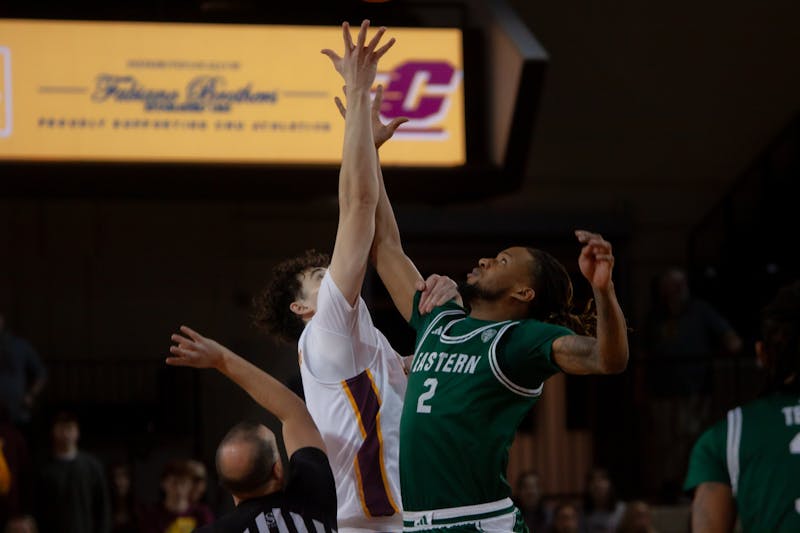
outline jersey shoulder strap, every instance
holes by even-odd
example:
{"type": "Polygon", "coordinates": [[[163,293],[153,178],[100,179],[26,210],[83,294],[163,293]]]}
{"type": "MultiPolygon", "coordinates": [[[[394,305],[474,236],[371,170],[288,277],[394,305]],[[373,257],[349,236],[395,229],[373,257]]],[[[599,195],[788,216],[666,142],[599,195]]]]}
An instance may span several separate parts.
{"type": "Polygon", "coordinates": [[[741,407],[737,407],[728,411],[727,416],[726,462],[733,496],[737,496],[738,483],[740,467],[740,449],[743,417],[741,407]]]}
{"type": "Polygon", "coordinates": [[[489,348],[489,359],[490,367],[496,379],[512,392],[523,397],[537,398],[542,395],[544,381],[536,388],[527,388],[513,382],[502,370],[497,358],[497,347],[504,333],[521,322],[514,321],[503,325],[496,334],[489,348]]]}

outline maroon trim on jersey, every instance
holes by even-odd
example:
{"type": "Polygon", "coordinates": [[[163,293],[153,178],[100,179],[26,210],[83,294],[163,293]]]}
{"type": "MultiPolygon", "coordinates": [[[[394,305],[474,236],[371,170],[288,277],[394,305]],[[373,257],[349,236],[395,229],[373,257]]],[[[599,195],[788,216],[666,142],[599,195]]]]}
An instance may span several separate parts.
{"type": "Polygon", "coordinates": [[[380,410],[381,403],[369,369],[354,377],[341,382],[355,412],[364,439],[355,459],[355,463],[362,506],[366,515],[370,517],[391,516],[398,512],[391,496],[383,462],[382,437],[380,429],[380,410]]]}

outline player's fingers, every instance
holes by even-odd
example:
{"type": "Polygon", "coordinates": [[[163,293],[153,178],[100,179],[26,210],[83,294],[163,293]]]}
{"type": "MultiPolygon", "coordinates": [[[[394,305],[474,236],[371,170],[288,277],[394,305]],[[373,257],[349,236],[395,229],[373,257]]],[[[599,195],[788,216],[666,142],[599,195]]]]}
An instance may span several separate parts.
{"type": "Polygon", "coordinates": [[[441,277],[436,275],[435,279],[432,275],[425,283],[428,285],[427,296],[424,307],[425,313],[432,311],[434,307],[441,305],[440,301],[442,297],[441,294],[442,290],[441,283],[441,277]]]}
{"type": "Polygon", "coordinates": [[[343,35],[343,39],[345,47],[345,56],[349,55],[353,48],[353,44],[352,37],[350,33],[350,28],[349,23],[345,21],[342,25],[343,35]]]}
{"type": "Polygon", "coordinates": [[[168,357],[164,360],[166,364],[172,366],[190,366],[185,358],[179,357],[168,357]]]}
{"type": "Polygon", "coordinates": [[[422,292],[418,305],[418,309],[421,314],[424,314],[428,312],[429,305],[430,299],[430,291],[426,290],[422,292]]]}
{"type": "Polygon", "coordinates": [[[374,52],[373,56],[375,60],[379,60],[393,45],[396,41],[393,36],[385,45],[378,49],[374,52]]]}
{"type": "Polygon", "coordinates": [[[343,118],[346,118],[346,109],[341,99],[337,96],[335,98],[334,96],[334,101],[340,113],[343,118]]]}
{"type": "Polygon", "coordinates": [[[420,312],[424,312],[428,304],[430,296],[430,292],[426,287],[421,293],[418,305],[420,312]]]}
{"type": "Polygon", "coordinates": [[[169,351],[176,354],[187,355],[192,355],[195,351],[193,347],[189,345],[183,344],[177,344],[179,345],[170,346],[169,351]]]}
{"type": "Polygon", "coordinates": [[[369,19],[363,20],[357,37],[356,46],[359,51],[363,49],[366,39],[366,34],[369,27],[369,19]]]}
{"type": "Polygon", "coordinates": [[[172,341],[182,346],[188,346],[194,344],[192,340],[182,336],[178,334],[175,334],[171,335],[171,341],[172,341]]]}
{"type": "Polygon", "coordinates": [[[367,46],[367,53],[372,53],[386,30],[386,27],[380,27],[370,41],[367,46]]]}
{"type": "Polygon", "coordinates": [[[192,351],[183,347],[179,346],[170,346],[169,350],[171,354],[183,358],[189,358],[193,353],[192,351]]]}
{"type": "Polygon", "coordinates": [[[602,238],[601,235],[585,230],[575,230],[575,234],[579,241],[583,243],[587,242],[593,238],[602,238]]]}
{"type": "Polygon", "coordinates": [[[445,277],[446,282],[443,286],[444,297],[447,298],[447,301],[457,298],[459,296],[458,289],[458,285],[455,281],[448,277],[445,277]]]}
{"type": "Polygon", "coordinates": [[[432,274],[426,278],[424,283],[428,292],[435,288],[441,277],[437,274],[432,274]]]}
{"type": "Polygon", "coordinates": [[[334,68],[338,71],[340,70],[340,66],[342,59],[337,53],[332,50],[328,49],[324,49],[320,52],[327,56],[333,62],[334,68]]]}
{"type": "Polygon", "coordinates": [[[201,335],[187,326],[183,325],[180,327],[180,331],[190,337],[193,341],[198,342],[202,341],[203,339],[202,335],[201,335]]]}
{"type": "Polygon", "coordinates": [[[440,306],[448,302],[452,298],[448,298],[448,292],[443,287],[438,287],[431,295],[429,301],[429,305],[431,310],[435,307],[440,306]]]}
{"type": "Polygon", "coordinates": [[[387,126],[392,133],[393,134],[399,127],[401,125],[404,123],[408,122],[409,119],[405,117],[400,117],[392,120],[387,126]]]}
{"type": "Polygon", "coordinates": [[[439,284],[434,294],[432,295],[433,299],[433,305],[434,307],[443,305],[453,299],[457,293],[457,291],[454,282],[448,278],[443,278],[443,282],[439,284]]]}
{"type": "Polygon", "coordinates": [[[589,241],[588,245],[591,247],[593,252],[598,253],[611,253],[612,247],[610,243],[601,239],[594,239],[589,241]]]}
{"type": "Polygon", "coordinates": [[[598,261],[605,261],[612,262],[613,264],[614,259],[613,255],[609,254],[596,254],[594,258],[598,261]]]}
{"type": "Polygon", "coordinates": [[[378,85],[376,89],[375,94],[372,105],[372,113],[374,118],[379,117],[380,108],[382,104],[383,90],[383,85],[378,85]]]}

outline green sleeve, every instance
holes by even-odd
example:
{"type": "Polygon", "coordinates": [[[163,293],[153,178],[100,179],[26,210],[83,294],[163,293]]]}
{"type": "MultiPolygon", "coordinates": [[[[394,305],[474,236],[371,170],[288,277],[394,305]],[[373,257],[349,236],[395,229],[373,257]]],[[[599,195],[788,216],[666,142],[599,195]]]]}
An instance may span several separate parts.
{"type": "Polygon", "coordinates": [[[437,315],[443,311],[456,309],[457,310],[464,310],[453,300],[441,306],[434,308],[431,312],[424,315],[420,315],[418,308],[419,301],[422,293],[420,291],[416,291],[413,298],[412,313],[409,323],[413,329],[419,333],[424,331],[425,329],[437,315]]]}
{"type": "Polygon", "coordinates": [[[704,432],[697,441],[691,453],[687,475],[684,484],[684,490],[691,491],[703,482],[717,482],[731,484],[726,462],[727,422],[723,420],[704,432]]]}
{"type": "Polygon", "coordinates": [[[561,371],[552,359],[552,344],[558,338],[575,334],[570,330],[564,327],[536,321],[526,321],[510,330],[508,338],[501,340],[497,353],[498,361],[502,370],[514,383],[526,388],[534,389],[551,376],[561,371]]]}

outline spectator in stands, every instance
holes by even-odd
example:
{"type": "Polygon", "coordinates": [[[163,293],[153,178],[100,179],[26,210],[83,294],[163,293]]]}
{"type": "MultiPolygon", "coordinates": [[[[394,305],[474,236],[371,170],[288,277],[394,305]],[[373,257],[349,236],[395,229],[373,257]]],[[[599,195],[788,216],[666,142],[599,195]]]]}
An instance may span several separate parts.
{"type": "Polygon", "coordinates": [[[648,443],[651,453],[660,460],[653,463],[654,470],[651,474],[665,501],[672,503],[680,496],[681,475],[688,461],[690,448],[702,429],[710,422],[712,403],[713,357],[718,354],[734,355],[741,351],[742,341],[729,323],[708,303],[691,295],[685,270],[671,268],[657,277],[653,289],[653,299],[644,330],[644,348],[647,361],[648,389],[652,396],[650,400],[650,416],[652,441],[648,443]]]}
{"type": "Polygon", "coordinates": [[[73,413],[60,412],[55,417],[51,426],[52,448],[52,456],[41,466],[36,485],[36,518],[42,533],[108,533],[110,529],[110,507],[104,469],[94,457],[78,448],[80,430],[77,417],[73,413]]]}
{"type": "Polygon", "coordinates": [[[584,530],[588,533],[612,533],[616,530],[625,511],[625,504],[618,500],[615,489],[606,468],[595,467],[588,472],[586,490],[584,495],[583,514],[584,530]]]}
{"type": "Polygon", "coordinates": [[[124,463],[116,463],[109,470],[109,474],[111,498],[112,533],[139,533],[140,506],[136,502],[133,489],[131,469],[129,465],[124,463]]]}
{"type": "Polygon", "coordinates": [[[635,500],[627,503],[625,512],[615,533],[657,533],[652,522],[652,515],[650,507],[647,503],[641,500],[635,500]]]}
{"type": "Polygon", "coordinates": [[[212,522],[213,518],[206,510],[200,509],[193,505],[191,501],[191,495],[193,484],[193,475],[192,470],[186,460],[174,460],[167,463],[163,469],[161,478],[162,500],[144,514],[141,533],[166,533],[190,531],[212,522]]]}
{"type": "Polygon", "coordinates": [[[557,504],[553,512],[553,520],[549,531],[552,533],[577,533],[580,531],[579,526],[579,512],[577,506],[573,503],[567,501],[557,504]]]}
{"type": "Polygon", "coordinates": [[[542,498],[539,473],[533,470],[529,470],[521,474],[517,481],[514,497],[515,504],[522,514],[526,524],[531,531],[535,532],[540,531],[544,531],[550,521],[550,517],[543,503],[542,498]]]}
{"type": "Polygon", "coordinates": [[[29,515],[20,515],[10,519],[3,530],[4,533],[38,533],[38,529],[35,521],[33,517],[29,515]]]}
{"type": "Polygon", "coordinates": [[[210,508],[204,500],[207,489],[207,471],[206,467],[202,462],[195,460],[189,460],[187,463],[192,473],[192,487],[190,496],[190,500],[194,506],[200,509],[209,516],[213,522],[213,513],[210,508]]]}
{"type": "Polygon", "coordinates": [[[772,301],[761,312],[761,338],[754,348],[759,363],[767,372],[767,389],[761,398],[730,410],[725,417],[703,433],[694,446],[684,487],[695,492],[692,507],[692,530],[696,533],[733,531],[738,516],[743,532],[799,532],[800,527],[800,280],[781,289],[772,301]]]}
{"type": "Polygon", "coordinates": [[[0,312],[0,404],[5,406],[12,420],[16,425],[24,427],[29,423],[32,409],[39,394],[44,387],[46,380],[46,370],[35,350],[28,341],[15,336],[6,328],[4,315],[0,312]]]}
{"type": "Polygon", "coordinates": [[[9,518],[30,510],[30,462],[27,444],[21,432],[12,424],[6,407],[0,404],[0,528],[5,526],[9,518]]]}

